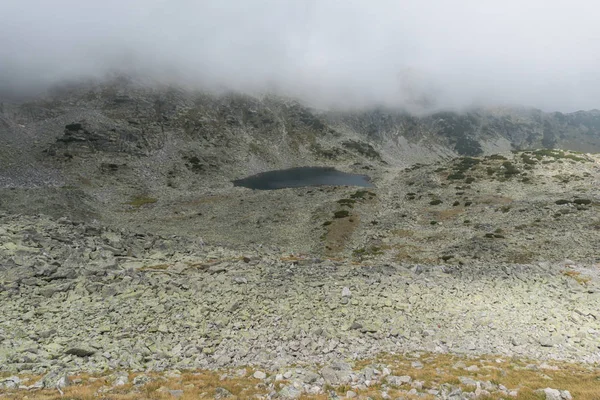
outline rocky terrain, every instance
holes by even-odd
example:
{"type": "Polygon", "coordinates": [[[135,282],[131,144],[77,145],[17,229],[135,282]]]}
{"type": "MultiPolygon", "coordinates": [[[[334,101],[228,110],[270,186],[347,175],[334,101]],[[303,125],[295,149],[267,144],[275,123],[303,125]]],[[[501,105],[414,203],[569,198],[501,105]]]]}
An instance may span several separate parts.
{"type": "MultiPolygon", "coordinates": [[[[79,378],[95,387],[93,394],[72,396],[88,398],[146,393],[146,398],[254,398],[323,398],[339,396],[363,398],[530,398],[567,399],[568,371],[582,371],[581,382],[595,379],[600,355],[600,261],[597,251],[600,245],[600,156],[592,153],[600,141],[598,111],[549,115],[535,110],[479,110],[461,114],[446,113],[417,117],[395,111],[341,112],[315,110],[292,100],[266,96],[196,93],[174,88],[158,88],[119,78],[109,83],[66,86],[42,99],[23,103],[4,103],[0,109],[0,335],[0,373],[0,396],[24,396],[17,388],[75,390],[79,378]],[[267,170],[300,166],[327,166],[371,176],[373,188],[323,186],[263,191],[232,186],[231,180],[267,170]],[[562,386],[542,393],[544,380],[527,384],[507,376],[532,373],[538,380],[543,374],[562,386]],[[238,378],[255,392],[244,392],[232,383],[238,378]],[[95,373],[93,382],[75,375],[95,373]],[[482,373],[495,365],[499,376],[482,373]]],[[[569,389],[580,398],[597,395],[586,386],[569,389]]]]}

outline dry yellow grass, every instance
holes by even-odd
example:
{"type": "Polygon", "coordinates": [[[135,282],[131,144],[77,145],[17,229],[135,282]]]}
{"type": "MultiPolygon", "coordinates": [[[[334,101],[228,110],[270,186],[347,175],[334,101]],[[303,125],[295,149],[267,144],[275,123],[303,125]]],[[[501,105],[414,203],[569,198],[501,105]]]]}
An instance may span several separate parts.
{"type": "Polygon", "coordinates": [[[446,221],[455,219],[459,216],[465,212],[464,208],[455,207],[457,208],[446,209],[444,210],[428,210],[428,214],[433,220],[440,221],[446,221]]]}
{"type": "MultiPolygon", "coordinates": [[[[425,354],[418,356],[385,354],[374,359],[357,362],[354,370],[361,369],[368,365],[376,363],[390,365],[393,375],[410,375],[414,380],[423,382],[423,389],[438,388],[445,383],[460,386],[466,391],[473,391],[474,387],[461,385],[459,377],[468,377],[480,381],[489,381],[495,384],[518,390],[518,400],[541,400],[543,396],[535,394],[535,390],[548,387],[570,391],[574,399],[582,399],[589,400],[600,399],[600,370],[597,366],[557,362],[548,362],[544,365],[535,361],[488,356],[471,358],[457,355],[439,354],[425,354]],[[411,361],[420,360],[424,368],[416,369],[411,366],[411,361]],[[478,366],[477,371],[467,371],[464,366],[478,366]]],[[[18,400],[34,399],[49,400],[91,400],[101,398],[120,400],[139,400],[146,399],[157,400],[174,398],[168,390],[183,390],[181,400],[204,399],[213,399],[217,388],[222,387],[236,396],[239,400],[253,398],[257,395],[265,395],[272,390],[259,380],[252,378],[253,370],[247,369],[245,376],[238,376],[237,370],[225,371],[192,371],[184,372],[178,377],[168,377],[160,373],[147,374],[154,380],[146,385],[136,387],[131,384],[112,389],[110,377],[81,374],[70,378],[82,381],[64,389],[64,396],[56,390],[30,391],[7,391],[0,393],[0,397],[18,400]],[[222,380],[221,376],[227,372],[228,377],[222,380]]],[[[363,391],[352,389],[362,395],[381,400],[382,385],[378,383],[363,391]]],[[[404,396],[409,399],[401,390],[410,390],[409,384],[400,388],[392,387],[387,392],[393,398],[404,396]]],[[[342,396],[352,388],[349,386],[327,387],[342,396]]],[[[324,395],[304,395],[301,399],[324,400],[329,396],[324,395]]],[[[498,400],[504,396],[493,394],[479,399],[498,400]]],[[[29,385],[35,382],[40,376],[27,376],[29,385]]],[[[290,382],[275,382],[276,391],[290,382]]],[[[414,398],[434,399],[432,395],[414,398]]],[[[130,374],[130,383],[137,374],[130,374]]]]}
{"type": "Polygon", "coordinates": [[[588,284],[591,279],[591,277],[586,276],[582,276],[581,272],[568,269],[570,270],[563,270],[562,273],[564,275],[572,278],[580,284],[584,286],[588,284]]]}
{"type": "MultiPolygon", "coordinates": [[[[409,375],[415,380],[423,382],[423,389],[438,388],[445,383],[460,386],[467,391],[473,391],[474,387],[461,385],[459,377],[465,376],[480,381],[489,381],[495,384],[518,390],[518,400],[541,400],[542,396],[535,394],[535,390],[548,387],[570,391],[574,399],[582,399],[589,400],[600,399],[600,370],[597,366],[557,362],[548,362],[544,365],[534,361],[487,356],[471,358],[457,355],[439,354],[424,354],[420,356],[408,356],[384,354],[374,359],[357,362],[354,370],[361,369],[368,365],[376,363],[390,365],[393,375],[409,375]],[[420,360],[424,368],[416,369],[411,366],[411,361],[420,360]],[[478,366],[478,371],[467,371],[464,366],[478,366]]],[[[253,398],[257,395],[265,395],[271,391],[264,383],[252,377],[253,370],[249,369],[244,377],[237,375],[235,370],[229,371],[227,379],[221,379],[221,375],[228,371],[190,371],[182,373],[180,377],[167,377],[163,374],[149,374],[153,381],[143,386],[135,387],[132,383],[118,388],[111,388],[109,376],[92,376],[85,374],[71,377],[82,381],[64,389],[63,397],[57,390],[29,391],[5,391],[4,398],[19,400],[33,399],[50,400],[91,400],[101,398],[118,400],[167,399],[175,398],[167,390],[184,390],[180,400],[205,399],[213,399],[217,388],[225,388],[240,400],[253,398]]],[[[382,385],[378,383],[363,391],[352,389],[362,395],[381,400],[382,385]]],[[[409,384],[399,388],[393,387],[388,390],[388,394],[393,398],[405,395],[402,391],[410,389],[409,384]]],[[[326,387],[344,396],[351,386],[342,386],[336,388],[326,387]]],[[[326,400],[328,395],[304,395],[301,399],[326,400]]],[[[498,400],[504,396],[494,394],[479,398],[498,400]]],[[[41,377],[29,375],[27,384],[31,384],[41,377]]],[[[275,382],[275,390],[279,389],[289,382],[275,382]]],[[[130,382],[137,375],[130,373],[130,382]]],[[[433,399],[432,395],[417,398],[433,399]]]]}

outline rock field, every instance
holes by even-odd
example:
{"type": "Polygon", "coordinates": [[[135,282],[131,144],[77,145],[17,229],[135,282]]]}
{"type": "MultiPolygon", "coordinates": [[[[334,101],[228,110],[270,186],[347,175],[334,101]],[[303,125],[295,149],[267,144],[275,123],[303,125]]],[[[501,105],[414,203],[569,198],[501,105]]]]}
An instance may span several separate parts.
{"type": "MultiPolygon", "coordinates": [[[[343,365],[342,371],[352,371],[347,362],[389,353],[424,351],[435,353],[483,354],[592,363],[600,362],[598,266],[572,263],[500,264],[431,265],[340,261],[286,254],[264,247],[239,251],[208,245],[197,239],[140,234],[62,219],[54,220],[44,217],[4,215],[0,218],[0,305],[0,367],[3,372],[37,374],[55,370],[70,372],[85,371],[99,373],[111,370],[151,371],[209,369],[249,366],[275,372],[287,366],[343,365]]],[[[329,378],[321,371],[319,380],[332,381],[338,378],[329,378]]]]}

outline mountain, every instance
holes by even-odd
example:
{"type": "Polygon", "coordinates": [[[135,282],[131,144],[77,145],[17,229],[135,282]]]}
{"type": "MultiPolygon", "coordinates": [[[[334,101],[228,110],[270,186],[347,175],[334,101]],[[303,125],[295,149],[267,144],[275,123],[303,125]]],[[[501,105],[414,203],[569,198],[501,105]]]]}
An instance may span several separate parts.
{"type": "MultiPolygon", "coordinates": [[[[250,207],[245,189],[233,188],[231,180],[267,170],[301,166],[329,166],[350,172],[368,174],[381,189],[400,196],[413,191],[397,178],[408,167],[441,162],[420,184],[432,184],[436,168],[450,168],[451,160],[461,156],[475,157],[538,148],[556,148],[594,152],[600,149],[600,110],[566,114],[521,108],[482,109],[417,116],[398,110],[375,108],[367,110],[317,110],[295,100],[267,94],[256,96],[240,93],[210,93],[154,84],[131,78],[118,77],[104,82],[87,82],[58,86],[44,96],[23,102],[3,101],[0,110],[0,207],[8,211],[29,214],[41,213],[104,222],[167,233],[197,233],[213,240],[235,243],[264,242],[304,249],[323,248],[313,240],[297,240],[313,236],[328,199],[301,199],[285,191],[254,195],[256,203],[250,207]],[[287,220],[296,223],[294,235],[281,222],[287,220]],[[247,234],[258,226],[263,228],[255,236],[247,234]],[[389,189],[391,182],[402,186],[389,189]],[[214,208],[206,209],[206,204],[217,204],[214,208]]],[[[350,250],[347,238],[332,247],[350,250]]]]}

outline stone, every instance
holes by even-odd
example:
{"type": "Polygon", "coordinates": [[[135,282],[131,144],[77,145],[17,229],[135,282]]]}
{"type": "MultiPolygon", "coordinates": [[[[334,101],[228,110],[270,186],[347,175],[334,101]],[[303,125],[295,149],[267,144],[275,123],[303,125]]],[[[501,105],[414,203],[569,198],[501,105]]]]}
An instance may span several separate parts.
{"type": "Polygon", "coordinates": [[[350,390],[346,392],[346,398],[350,399],[355,398],[359,395],[355,392],[350,390]]]}
{"type": "Polygon", "coordinates": [[[461,376],[458,378],[461,384],[469,386],[477,386],[479,382],[469,377],[461,376]]]}
{"type": "Polygon", "coordinates": [[[59,386],[64,387],[68,386],[70,383],[68,376],[64,373],[60,371],[52,371],[47,374],[40,380],[33,385],[32,384],[32,388],[37,389],[55,389],[59,386]]]}
{"type": "Polygon", "coordinates": [[[87,357],[91,356],[96,353],[95,352],[94,350],[81,348],[70,348],[64,353],[71,355],[72,355],[83,358],[83,357],[87,357]]]}
{"type": "Polygon", "coordinates": [[[410,383],[413,379],[409,376],[398,376],[390,375],[386,377],[386,379],[387,383],[391,385],[399,386],[410,383]]]}
{"type": "Polygon", "coordinates": [[[546,389],[540,389],[535,391],[536,394],[545,395],[545,400],[562,400],[560,391],[556,389],[548,388],[544,388],[546,389]]]}
{"type": "Polygon", "coordinates": [[[137,386],[138,385],[144,385],[152,381],[152,379],[148,376],[144,374],[143,374],[136,376],[133,380],[133,384],[137,386]]]}
{"type": "Polygon", "coordinates": [[[256,371],[253,375],[254,378],[257,379],[263,380],[264,379],[268,376],[267,375],[265,372],[261,371],[256,371]]]}
{"type": "Polygon", "coordinates": [[[183,396],[184,392],[183,390],[169,390],[169,392],[173,397],[178,398],[183,396]]]}
{"type": "Polygon", "coordinates": [[[215,390],[215,392],[214,399],[217,400],[225,399],[234,397],[233,394],[226,389],[222,387],[217,387],[215,390]]]}
{"type": "Polygon", "coordinates": [[[349,298],[353,295],[348,287],[343,287],[342,292],[342,297],[349,298]]]}
{"type": "Polygon", "coordinates": [[[299,399],[302,395],[302,391],[290,385],[286,385],[288,386],[285,386],[280,390],[278,394],[279,398],[287,400],[299,399]]]}
{"type": "Polygon", "coordinates": [[[17,389],[19,386],[21,382],[20,378],[17,376],[12,376],[7,378],[0,380],[0,388],[7,389],[17,389]]]}
{"type": "Polygon", "coordinates": [[[112,386],[115,387],[123,386],[127,384],[129,382],[129,378],[127,373],[125,372],[119,372],[115,374],[115,377],[112,386]]]}
{"type": "Polygon", "coordinates": [[[570,392],[566,390],[564,390],[560,391],[560,392],[562,400],[573,400],[573,398],[570,392]]]}
{"type": "Polygon", "coordinates": [[[422,369],[424,367],[423,363],[422,363],[419,361],[413,361],[411,364],[412,367],[416,369],[422,369]]]}
{"type": "Polygon", "coordinates": [[[350,365],[346,363],[342,362],[335,362],[330,365],[322,369],[320,373],[325,382],[331,385],[339,385],[351,382],[352,369],[350,365]]]}
{"type": "Polygon", "coordinates": [[[555,336],[544,336],[546,337],[541,337],[539,340],[540,345],[543,347],[553,347],[560,343],[560,338],[559,338],[555,336]]]}

